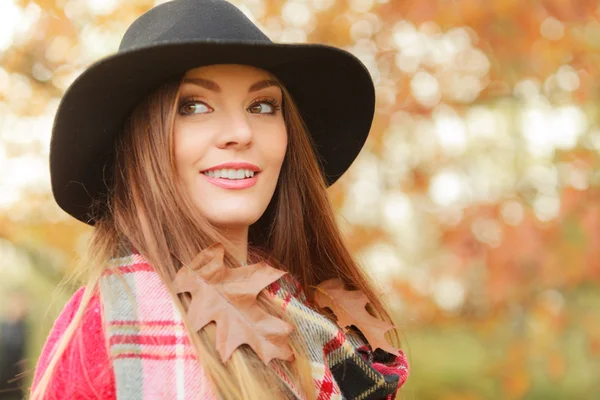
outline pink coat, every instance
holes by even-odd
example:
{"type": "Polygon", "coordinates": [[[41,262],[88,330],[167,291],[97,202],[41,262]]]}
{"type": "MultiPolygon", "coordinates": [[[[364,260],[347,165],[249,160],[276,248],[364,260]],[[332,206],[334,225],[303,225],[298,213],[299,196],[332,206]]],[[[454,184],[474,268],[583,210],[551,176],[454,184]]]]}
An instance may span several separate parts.
{"type": "MultiPolygon", "coordinates": [[[[82,329],[77,330],[71,342],[59,362],[49,386],[45,394],[45,399],[51,400],[58,399],[87,399],[116,400],[114,373],[107,349],[100,310],[101,305],[98,292],[92,298],[85,312],[83,319],[82,329]]],[[[46,369],[56,344],[73,318],[80,304],[84,290],[83,286],[72,297],[66,305],[57,319],[49,335],[40,357],[34,378],[33,387],[36,386],[42,374],[46,369]]]]}

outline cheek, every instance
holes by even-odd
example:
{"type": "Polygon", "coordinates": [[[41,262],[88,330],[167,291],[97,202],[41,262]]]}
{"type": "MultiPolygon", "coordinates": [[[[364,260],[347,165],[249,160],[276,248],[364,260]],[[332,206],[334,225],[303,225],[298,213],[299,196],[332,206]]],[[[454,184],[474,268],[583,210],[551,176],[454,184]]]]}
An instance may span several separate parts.
{"type": "Polygon", "coordinates": [[[178,175],[184,178],[191,175],[195,175],[196,172],[195,167],[196,163],[201,159],[208,146],[206,139],[207,135],[198,134],[197,130],[183,124],[176,124],[174,128],[173,144],[174,148],[174,159],[177,169],[178,175]]]}
{"type": "Polygon", "coordinates": [[[276,129],[269,137],[264,146],[264,150],[266,155],[270,159],[273,164],[277,164],[281,165],[285,156],[287,150],[288,142],[288,138],[287,131],[285,126],[282,121],[281,126],[276,129]]]}

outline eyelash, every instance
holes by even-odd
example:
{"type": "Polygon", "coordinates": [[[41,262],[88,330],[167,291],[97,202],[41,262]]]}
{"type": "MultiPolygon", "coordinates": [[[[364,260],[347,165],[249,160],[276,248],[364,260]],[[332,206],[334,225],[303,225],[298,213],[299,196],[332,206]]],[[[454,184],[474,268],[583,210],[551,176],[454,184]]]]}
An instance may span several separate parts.
{"type": "MultiPolygon", "coordinates": [[[[265,103],[269,104],[273,109],[273,113],[264,113],[264,115],[274,115],[282,109],[282,104],[272,97],[262,97],[255,100],[248,108],[250,108],[256,104],[265,103]]],[[[201,103],[210,108],[206,102],[198,98],[191,97],[182,99],[178,107],[179,114],[186,115],[181,113],[181,108],[191,103],[201,103]]]]}
{"type": "Polygon", "coordinates": [[[273,115],[275,114],[282,109],[282,104],[272,97],[262,97],[257,99],[250,105],[252,106],[256,104],[263,103],[268,103],[273,109],[273,113],[269,113],[267,114],[273,115]]]}

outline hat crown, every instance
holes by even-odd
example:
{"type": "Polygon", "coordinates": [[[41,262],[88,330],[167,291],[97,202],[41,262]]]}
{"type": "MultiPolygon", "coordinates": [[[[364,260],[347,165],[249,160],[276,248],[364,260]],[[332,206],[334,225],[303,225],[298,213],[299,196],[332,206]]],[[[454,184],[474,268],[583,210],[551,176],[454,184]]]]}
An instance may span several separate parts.
{"type": "Polygon", "coordinates": [[[172,0],[151,9],[135,20],[127,30],[120,44],[119,51],[127,50],[149,46],[164,42],[186,42],[203,40],[214,41],[272,42],[239,8],[224,0],[172,0]]]}

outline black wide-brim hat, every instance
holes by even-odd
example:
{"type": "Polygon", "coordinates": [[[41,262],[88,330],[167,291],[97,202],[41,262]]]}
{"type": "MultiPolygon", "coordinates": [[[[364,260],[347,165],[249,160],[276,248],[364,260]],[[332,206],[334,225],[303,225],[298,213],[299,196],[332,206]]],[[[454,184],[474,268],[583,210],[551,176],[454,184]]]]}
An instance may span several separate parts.
{"type": "Polygon", "coordinates": [[[102,59],[89,67],[70,86],[61,100],[54,122],[50,147],[50,169],[53,195],[61,209],[83,222],[93,225],[92,204],[105,197],[111,183],[115,140],[122,130],[125,120],[142,99],[170,79],[197,67],[215,64],[244,64],[267,70],[276,76],[291,94],[307,126],[328,185],[332,184],[347,170],[362,148],[370,129],[374,113],[375,93],[371,77],[364,65],[352,54],[339,48],[317,44],[275,44],[237,8],[224,0],[174,0],[153,8],[138,18],[126,31],[117,53],[102,59]]]}

